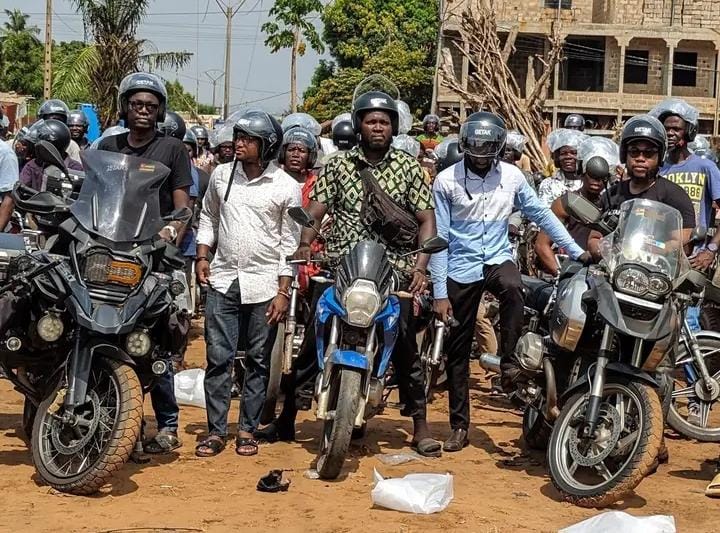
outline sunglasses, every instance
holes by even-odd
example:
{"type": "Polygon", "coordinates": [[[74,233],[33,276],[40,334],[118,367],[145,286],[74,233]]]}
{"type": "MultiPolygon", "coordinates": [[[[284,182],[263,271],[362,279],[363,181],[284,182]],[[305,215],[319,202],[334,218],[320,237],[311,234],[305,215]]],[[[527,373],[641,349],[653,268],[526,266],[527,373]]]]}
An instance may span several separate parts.
{"type": "Polygon", "coordinates": [[[637,158],[641,155],[647,159],[652,158],[659,153],[658,149],[654,148],[646,149],[641,149],[636,147],[632,147],[628,149],[628,155],[633,158],[637,158]]]}
{"type": "Polygon", "coordinates": [[[130,108],[134,111],[141,111],[143,108],[150,112],[156,112],[159,108],[159,104],[150,103],[142,101],[130,101],[129,104],[130,108]]]}

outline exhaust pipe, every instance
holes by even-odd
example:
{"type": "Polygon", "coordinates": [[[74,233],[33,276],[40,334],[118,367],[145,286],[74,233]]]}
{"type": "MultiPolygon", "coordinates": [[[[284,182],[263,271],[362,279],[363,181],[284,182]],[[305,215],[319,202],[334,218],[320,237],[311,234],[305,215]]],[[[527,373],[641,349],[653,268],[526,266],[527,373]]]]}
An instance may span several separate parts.
{"type": "Polygon", "coordinates": [[[544,372],[546,381],[546,400],[544,410],[544,415],[547,421],[553,422],[558,418],[560,411],[557,405],[558,396],[556,380],[554,368],[549,358],[545,357],[543,361],[544,372]]]}
{"type": "Polygon", "coordinates": [[[479,362],[481,367],[487,371],[495,372],[496,373],[500,373],[500,357],[489,353],[485,353],[480,356],[479,362]]]}

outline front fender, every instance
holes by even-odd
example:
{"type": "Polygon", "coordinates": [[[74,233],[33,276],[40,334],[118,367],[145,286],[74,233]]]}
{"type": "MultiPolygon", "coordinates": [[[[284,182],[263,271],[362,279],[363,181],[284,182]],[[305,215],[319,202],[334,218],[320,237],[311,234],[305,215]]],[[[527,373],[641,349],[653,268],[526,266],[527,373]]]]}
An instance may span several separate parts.
{"type": "Polygon", "coordinates": [[[340,365],[355,368],[366,371],[369,370],[369,361],[365,355],[353,350],[335,350],[330,356],[330,361],[335,365],[340,365]]]}
{"type": "MultiPolygon", "coordinates": [[[[642,370],[626,364],[614,361],[608,363],[605,370],[607,375],[611,375],[627,377],[639,381],[643,382],[658,389],[659,385],[651,375],[642,370]]],[[[590,385],[587,373],[568,387],[560,397],[559,404],[563,405],[568,398],[574,394],[584,389],[589,389],[590,385]]],[[[595,368],[594,364],[588,372],[594,377],[595,368]]]]}

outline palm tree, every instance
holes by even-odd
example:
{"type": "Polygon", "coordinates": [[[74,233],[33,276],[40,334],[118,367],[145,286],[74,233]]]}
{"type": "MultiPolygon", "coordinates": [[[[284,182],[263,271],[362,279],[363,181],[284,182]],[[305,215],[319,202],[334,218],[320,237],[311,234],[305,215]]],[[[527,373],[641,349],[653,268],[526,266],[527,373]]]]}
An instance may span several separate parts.
{"type": "Polygon", "coordinates": [[[192,54],[185,52],[157,52],[149,41],[136,38],[136,32],[145,15],[150,4],[150,0],[72,0],[78,11],[82,14],[85,26],[93,38],[93,43],[88,49],[76,55],[76,60],[62,65],[58,65],[56,76],[63,81],[58,90],[77,88],[79,83],[90,87],[90,92],[98,109],[102,126],[106,127],[114,123],[116,116],[117,89],[122,78],[129,73],[141,69],[177,69],[187,64],[192,54]]]}
{"type": "Polygon", "coordinates": [[[36,26],[27,26],[27,22],[31,15],[24,14],[21,10],[17,9],[12,10],[4,9],[5,15],[8,17],[8,21],[4,22],[1,30],[0,28],[0,38],[13,34],[27,33],[37,40],[37,37],[40,33],[40,29],[36,26]]]}
{"type": "Polygon", "coordinates": [[[272,54],[283,48],[291,48],[291,112],[297,112],[297,56],[303,56],[306,50],[306,42],[310,44],[311,48],[320,53],[324,53],[324,46],[316,29],[309,18],[310,14],[322,11],[323,7],[321,0],[276,0],[274,5],[269,12],[269,18],[275,18],[275,22],[267,22],[261,27],[266,36],[265,45],[270,47],[272,54]]]}

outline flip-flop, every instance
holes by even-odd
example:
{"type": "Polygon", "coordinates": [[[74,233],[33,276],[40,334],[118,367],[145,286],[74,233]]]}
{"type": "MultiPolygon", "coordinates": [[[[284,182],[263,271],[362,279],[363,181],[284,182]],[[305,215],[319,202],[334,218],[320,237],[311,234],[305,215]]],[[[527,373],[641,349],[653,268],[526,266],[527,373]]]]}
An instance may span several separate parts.
{"type": "Polygon", "coordinates": [[[237,437],[235,445],[235,450],[238,455],[245,456],[252,456],[258,454],[258,441],[253,438],[237,437]],[[249,448],[251,451],[241,451],[242,448],[249,448]]]}
{"type": "Polygon", "coordinates": [[[720,498],[720,471],[708,485],[705,491],[705,495],[712,498],[720,498]]]}
{"type": "Polygon", "coordinates": [[[165,454],[183,446],[177,435],[170,432],[161,431],[143,445],[144,452],[148,454],[165,454]]]}
{"type": "Polygon", "coordinates": [[[417,452],[421,456],[434,458],[442,456],[442,444],[438,441],[429,437],[421,439],[419,442],[413,442],[410,447],[417,452]]]}
{"type": "Polygon", "coordinates": [[[212,457],[217,455],[223,451],[225,447],[225,439],[218,435],[211,435],[196,445],[195,455],[199,457],[212,457]]]}
{"type": "Polygon", "coordinates": [[[283,470],[271,470],[268,474],[260,479],[256,487],[258,491],[265,492],[282,492],[287,491],[290,485],[290,480],[283,481],[282,476],[283,470]]]}

